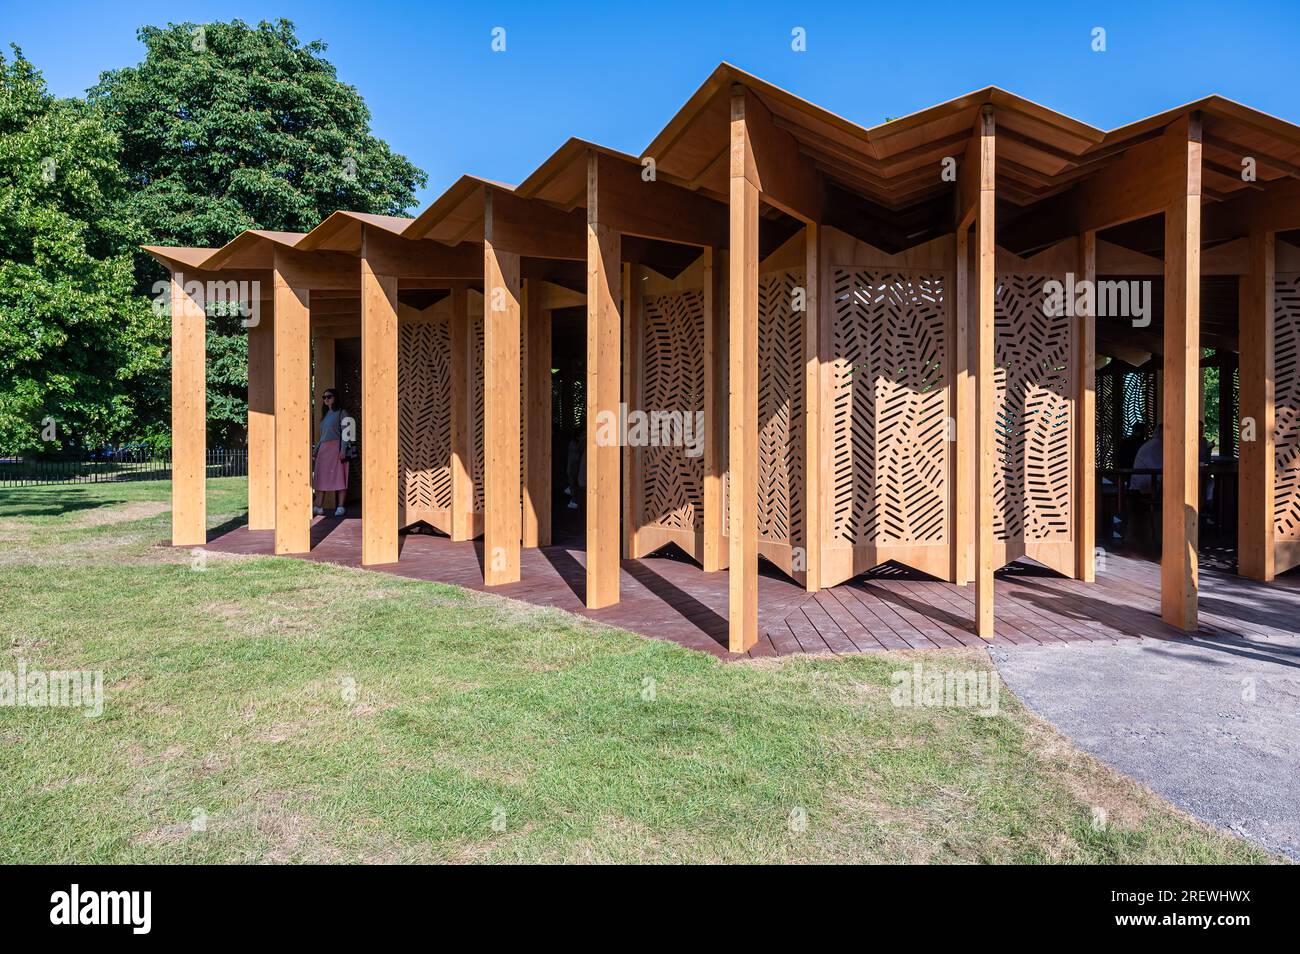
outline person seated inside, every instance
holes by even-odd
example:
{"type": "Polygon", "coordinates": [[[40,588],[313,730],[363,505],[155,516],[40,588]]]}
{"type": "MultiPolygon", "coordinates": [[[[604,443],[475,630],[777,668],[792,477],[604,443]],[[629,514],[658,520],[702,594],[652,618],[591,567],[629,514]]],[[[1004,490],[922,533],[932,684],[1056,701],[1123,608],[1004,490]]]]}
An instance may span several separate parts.
{"type": "MultiPolygon", "coordinates": [[[[1134,470],[1162,470],[1163,464],[1163,443],[1161,430],[1157,429],[1155,436],[1143,443],[1135,455],[1133,466],[1134,470]]],[[[1130,480],[1129,486],[1131,490],[1146,494],[1153,494],[1154,480],[1151,474],[1133,474],[1130,480]]]]}
{"type": "Polygon", "coordinates": [[[1120,469],[1130,469],[1134,467],[1134,461],[1140,448],[1147,442],[1149,430],[1146,420],[1138,420],[1131,427],[1129,434],[1121,442],[1117,450],[1116,463],[1120,469]]]}
{"type": "Polygon", "coordinates": [[[1212,454],[1213,449],[1205,434],[1205,423],[1203,419],[1198,424],[1199,444],[1199,464],[1207,464],[1211,462],[1212,454]]]}

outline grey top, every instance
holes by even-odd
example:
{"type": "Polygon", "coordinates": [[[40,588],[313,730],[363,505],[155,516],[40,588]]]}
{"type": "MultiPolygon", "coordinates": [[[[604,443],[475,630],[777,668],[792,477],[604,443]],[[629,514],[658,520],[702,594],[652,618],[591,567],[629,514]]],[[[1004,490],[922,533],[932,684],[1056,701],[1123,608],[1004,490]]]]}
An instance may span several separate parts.
{"type": "Polygon", "coordinates": [[[341,440],[341,430],[344,413],[337,409],[331,409],[322,417],[320,428],[320,442],[337,441],[341,440]]]}

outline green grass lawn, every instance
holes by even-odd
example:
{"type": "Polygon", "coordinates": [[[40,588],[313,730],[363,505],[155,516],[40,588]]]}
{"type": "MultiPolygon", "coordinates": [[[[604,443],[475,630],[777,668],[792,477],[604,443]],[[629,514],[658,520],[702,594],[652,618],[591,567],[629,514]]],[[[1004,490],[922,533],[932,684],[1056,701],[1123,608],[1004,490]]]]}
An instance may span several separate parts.
{"type": "MultiPolygon", "coordinates": [[[[200,557],[159,545],[169,534],[167,482],[0,489],[0,670],[103,670],[105,711],[95,719],[71,709],[0,707],[0,862],[515,861],[890,862],[1247,862],[1271,860],[1262,851],[1198,823],[1080,752],[1003,692],[1000,714],[989,718],[958,708],[895,708],[889,676],[921,654],[729,663],[566,615],[436,584],[282,558],[200,557]]],[[[210,523],[225,524],[245,512],[244,480],[209,481],[210,523]]],[[[923,653],[927,666],[989,669],[983,652],[923,653]]]]}

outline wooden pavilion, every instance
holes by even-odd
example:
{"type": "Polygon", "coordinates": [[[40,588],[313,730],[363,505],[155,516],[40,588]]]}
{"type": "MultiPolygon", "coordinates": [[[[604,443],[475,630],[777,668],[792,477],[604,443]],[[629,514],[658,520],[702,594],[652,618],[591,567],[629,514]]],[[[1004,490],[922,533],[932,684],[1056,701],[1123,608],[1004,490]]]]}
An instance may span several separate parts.
{"type": "Polygon", "coordinates": [[[520,580],[521,550],[551,543],[553,488],[552,332],[558,315],[585,314],[585,604],[592,609],[618,603],[621,564],[673,543],[710,573],[727,571],[729,648],[742,653],[756,642],[760,557],[810,592],[839,585],[890,560],[975,591],[973,633],[993,637],[994,571],[1025,556],[1082,582],[1095,578],[1097,369],[1109,360],[1156,355],[1163,448],[1161,616],[1183,632],[1197,630],[1198,434],[1203,347],[1230,354],[1240,382],[1239,573],[1265,582],[1300,561],[1300,127],[1215,96],[1106,132],[993,87],[866,129],[726,64],[719,66],[639,157],[571,139],[516,187],[465,176],[413,220],[338,211],[306,234],[249,230],[220,249],[148,247],[172,273],[173,545],[205,543],[205,288],[211,282],[258,281],[260,318],[248,331],[249,528],[273,531],[276,554],[310,551],[312,405],[358,340],[359,389],[343,401],[359,416],[362,565],[397,563],[400,530],[421,521],[459,541],[483,536],[483,582],[490,587],[520,580]],[[637,410],[703,415],[702,450],[602,440],[599,424],[637,410]],[[1069,289],[1137,279],[1158,290],[1148,323],[1098,312],[1099,295],[1080,294],[1063,314],[1046,304],[1053,281],[1069,289]]]}

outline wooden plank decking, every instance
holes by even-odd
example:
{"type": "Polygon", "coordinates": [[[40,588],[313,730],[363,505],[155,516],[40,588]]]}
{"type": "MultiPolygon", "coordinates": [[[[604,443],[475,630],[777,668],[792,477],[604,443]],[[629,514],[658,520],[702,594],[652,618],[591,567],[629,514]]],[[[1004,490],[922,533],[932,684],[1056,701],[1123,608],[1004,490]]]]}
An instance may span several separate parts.
{"type": "MultiPolygon", "coordinates": [[[[521,581],[488,589],[483,585],[481,541],[456,542],[429,533],[402,536],[399,562],[369,569],[484,591],[534,604],[557,607],[611,625],[727,658],[727,572],[706,573],[688,560],[662,556],[622,561],[621,602],[601,610],[585,608],[585,551],[565,545],[522,550],[521,581]]],[[[970,631],[975,609],[973,587],[960,587],[892,566],[813,595],[765,565],[759,579],[759,642],[746,654],[753,657],[809,653],[851,653],[989,645],[970,631]]],[[[1185,637],[1160,619],[1158,565],[1110,554],[1094,585],[1066,579],[1036,566],[1016,563],[997,574],[994,645],[1059,644],[1139,638],[1177,639],[1185,637]]],[[[1287,579],[1267,586],[1209,569],[1202,571],[1201,638],[1229,636],[1265,637],[1293,630],[1300,619],[1300,588],[1287,579]]],[[[312,560],[360,566],[360,519],[317,518],[312,525],[312,560]]],[[[206,547],[221,552],[271,555],[274,532],[239,528],[213,534],[206,547]]]]}

